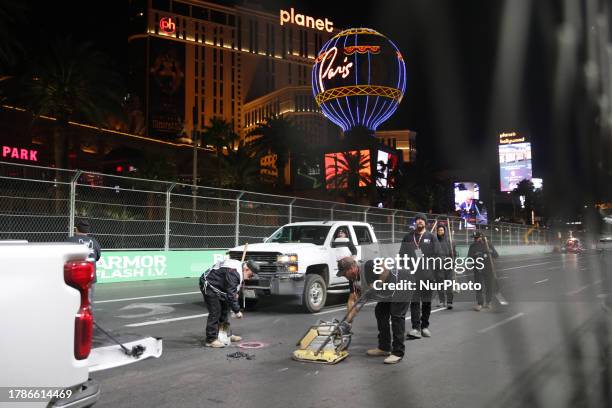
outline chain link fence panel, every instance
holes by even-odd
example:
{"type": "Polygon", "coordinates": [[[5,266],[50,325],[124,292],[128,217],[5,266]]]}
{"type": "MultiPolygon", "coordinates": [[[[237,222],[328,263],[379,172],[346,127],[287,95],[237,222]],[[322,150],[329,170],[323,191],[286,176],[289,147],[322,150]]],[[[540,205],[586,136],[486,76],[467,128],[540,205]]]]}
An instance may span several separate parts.
{"type": "MultiPolygon", "coordinates": [[[[105,249],[224,249],[247,243],[259,243],[281,226],[293,222],[326,221],[357,221],[372,224],[380,243],[399,243],[414,225],[415,212],[301,198],[126,177],[74,170],[67,170],[0,162],[0,240],[62,241],[72,234],[76,220],[88,219],[93,233],[105,249]]],[[[452,216],[428,214],[430,229],[437,222],[448,225],[457,245],[470,245],[472,233],[477,230],[485,232],[495,246],[546,244],[553,242],[549,231],[530,226],[505,223],[494,223],[467,228],[465,220],[452,216]]]]}

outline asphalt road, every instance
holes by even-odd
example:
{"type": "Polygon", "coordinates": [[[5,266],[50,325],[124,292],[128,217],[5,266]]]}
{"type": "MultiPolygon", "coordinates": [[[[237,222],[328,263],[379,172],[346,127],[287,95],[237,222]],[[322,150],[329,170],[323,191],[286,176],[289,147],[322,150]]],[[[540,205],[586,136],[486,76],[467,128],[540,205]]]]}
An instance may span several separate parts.
{"type": "Polygon", "coordinates": [[[346,296],[328,298],[328,306],[316,316],[302,313],[299,307],[286,305],[277,299],[264,299],[256,311],[245,313],[245,318],[232,323],[233,329],[247,341],[263,342],[265,347],[253,350],[243,350],[235,346],[224,349],[209,349],[202,346],[206,310],[195,279],[189,279],[98,285],[96,292],[95,314],[98,322],[113,333],[164,337],[163,357],[91,374],[102,385],[102,397],[96,407],[423,407],[612,407],[612,313],[603,307],[607,285],[601,271],[612,270],[612,255],[607,255],[605,265],[597,253],[578,255],[553,254],[502,258],[497,265],[505,295],[512,304],[504,310],[474,312],[473,293],[461,293],[453,311],[434,307],[431,322],[432,338],[406,341],[406,356],[400,364],[385,366],[381,359],[367,357],[364,351],[377,345],[377,333],[372,304],[365,307],[354,322],[349,358],[334,366],[294,362],[290,357],[296,342],[309,325],[320,319],[342,318],[346,296]],[[252,360],[227,358],[227,354],[242,350],[255,356],[252,360]]]}

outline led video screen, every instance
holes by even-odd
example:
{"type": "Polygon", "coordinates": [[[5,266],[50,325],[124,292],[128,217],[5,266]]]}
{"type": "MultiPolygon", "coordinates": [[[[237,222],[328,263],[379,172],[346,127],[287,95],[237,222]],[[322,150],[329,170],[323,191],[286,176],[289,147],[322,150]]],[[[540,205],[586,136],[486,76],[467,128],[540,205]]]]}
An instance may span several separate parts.
{"type": "Polygon", "coordinates": [[[371,182],[371,162],[370,150],[355,151],[332,153],[327,153],[324,157],[326,189],[337,189],[348,188],[350,184],[358,184],[359,187],[365,187],[371,182]]]}
{"type": "Polygon", "coordinates": [[[526,143],[503,144],[499,145],[500,186],[501,191],[506,192],[514,190],[519,182],[524,179],[531,180],[532,176],[532,168],[531,143],[525,142],[526,143]]]}
{"type": "Polygon", "coordinates": [[[480,203],[480,188],[478,184],[473,182],[454,182],[454,192],[455,210],[459,216],[465,220],[467,227],[472,227],[477,224],[488,224],[486,208],[480,203]]]}

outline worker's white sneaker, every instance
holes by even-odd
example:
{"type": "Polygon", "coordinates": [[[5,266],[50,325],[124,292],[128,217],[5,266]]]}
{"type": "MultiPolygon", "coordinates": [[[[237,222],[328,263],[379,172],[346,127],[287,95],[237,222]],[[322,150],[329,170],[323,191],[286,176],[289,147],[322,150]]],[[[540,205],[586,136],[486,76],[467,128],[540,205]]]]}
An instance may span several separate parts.
{"type": "Polygon", "coordinates": [[[207,347],[217,348],[221,348],[225,347],[224,343],[223,343],[217,339],[211,342],[208,342],[204,345],[207,347]]]}
{"type": "Polygon", "coordinates": [[[473,308],[473,310],[478,312],[481,311],[482,307],[481,305],[475,305],[473,308]]]}
{"type": "Polygon", "coordinates": [[[392,354],[385,358],[384,363],[385,364],[394,364],[399,363],[402,359],[403,358],[392,354]]]}
{"type": "Polygon", "coordinates": [[[230,337],[230,341],[233,342],[237,342],[242,341],[242,337],[237,335],[231,335],[230,337]]]}
{"type": "Polygon", "coordinates": [[[425,337],[431,337],[431,332],[428,328],[424,328],[423,330],[422,328],[422,336],[425,337]]]}
{"type": "Polygon", "coordinates": [[[416,339],[420,339],[421,337],[421,332],[417,329],[411,329],[408,334],[408,338],[416,339]]]}
{"type": "Polygon", "coordinates": [[[390,352],[382,350],[378,348],[374,348],[376,349],[370,349],[366,351],[366,353],[368,356],[377,357],[385,356],[385,357],[390,355],[390,352]]]}

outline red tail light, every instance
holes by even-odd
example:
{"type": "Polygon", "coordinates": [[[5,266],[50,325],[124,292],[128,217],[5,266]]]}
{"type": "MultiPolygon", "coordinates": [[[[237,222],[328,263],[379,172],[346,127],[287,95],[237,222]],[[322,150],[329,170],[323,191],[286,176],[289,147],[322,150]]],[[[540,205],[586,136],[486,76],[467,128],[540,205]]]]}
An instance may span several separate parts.
{"type": "Polygon", "coordinates": [[[92,262],[78,261],[67,262],[64,266],[64,279],[66,284],[80,291],[81,299],[81,304],[75,318],[75,329],[74,350],[75,358],[79,360],[87,358],[91,350],[93,331],[93,316],[91,312],[91,307],[89,299],[89,293],[94,277],[94,265],[92,262]]]}

